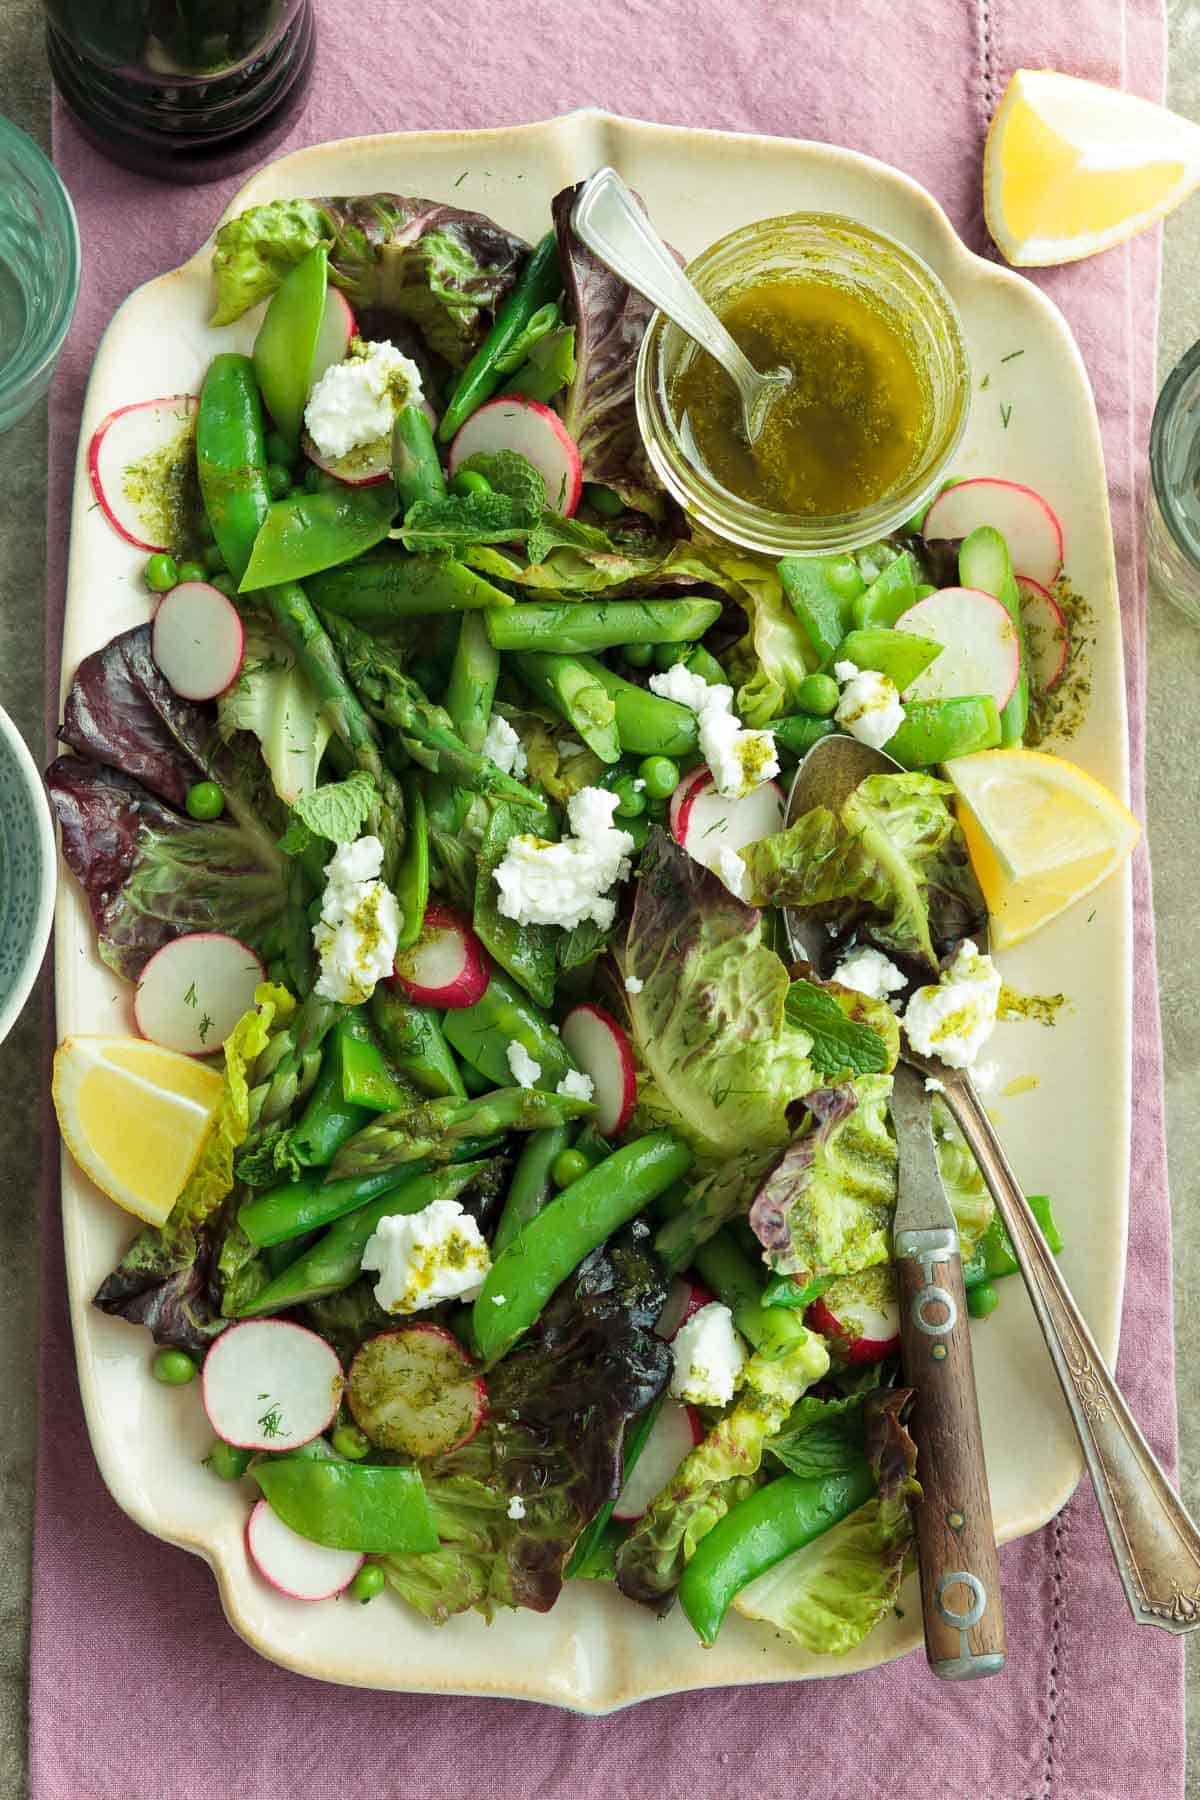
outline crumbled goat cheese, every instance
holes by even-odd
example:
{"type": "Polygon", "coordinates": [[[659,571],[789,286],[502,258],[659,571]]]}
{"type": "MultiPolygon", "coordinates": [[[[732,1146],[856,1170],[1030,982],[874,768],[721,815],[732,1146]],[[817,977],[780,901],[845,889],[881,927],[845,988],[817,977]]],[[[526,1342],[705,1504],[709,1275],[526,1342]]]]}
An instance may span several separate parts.
{"type": "Polygon", "coordinates": [[[888,995],[906,987],[906,977],[888,958],[872,946],[864,945],[851,950],[834,971],[832,979],[839,984],[877,1000],[885,1000],[888,995]]]}
{"type": "Polygon", "coordinates": [[[834,674],[843,688],[835,716],[836,722],[857,739],[875,749],[882,749],[904,722],[904,714],[897,686],[887,677],[873,670],[861,670],[850,661],[835,663],[834,674]]]}
{"type": "Polygon", "coordinates": [[[507,1506],[507,1515],[509,1519],[516,1521],[523,1519],[526,1515],[526,1505],[520,1496],[514,1495],[509,1498],[507,1506]]]}
{"type": "Polygon", "coordinates": [[[736,849],[722,846],[717,853],[717,866],[715,871],[733,895],[743,901],[748,901],[750,892],[749,875],[746,864],[736,849]]]}
{"type": "Polygon", "coordinates": [[[945,1092],[945,1084],[936,1077],[930,1076],[926,1078],[924,1083],[925,1091],[932,1094],[945,1092]]]}
{"type": "Polygon", "coordinates": [[[615,900],[606,897],[612,886],[630,875],[629,857],[635,847],[632,835],[612,825],[618,795],[601,789],[585,787],[567,802],[571,835],[555,844],[527,834],[513,838],[493,876],[500,893],[499,912],[521,925],[556,924],[570,930],[587,919],[606,931],[615,918],[615,900]]]}
{"type": "Polygon", "coordinates": [[[527,760],[525,751],[518,733],[502,715],[493,712],[482,745],[482,753],[491,759],[502,772],[511,774],[518,780],[523,779],[527,772],[527,760]]]}
{"type": "Polygon", "coordinates": [[[963,940],[949,966],[943,971],[938,985],[919,988],[911,998],[902,1019],[911,1047],[921,1054],[937,1056],[950,1067],[965,1068],[971,1065],[996,1025],[1001,978],[989,956],[980,954],[972,940],[963,940]]]}
{"type": "Polygon", "coordinates": [[[488,1248],[477,1223],[457,1201],[434,1201],[417,1214],[393,1214],[382,1219],[362,1252],[361,1269],[379,1274],[374,1293],[379,1304],[388,1313],[411,1314],[449,1299],[474,1300],[491,1265],[488,1248]]]}
{"type": "Polygon", "coordinates": [[[634,976],[626,976],[624,983],[625,990],[631,995],[635,995],[639,993],[643,990],[644,984],[643,980],[634,976]]]}
{"type": "Polygon", "coordinates": [[[416,364],[386,340],[367,344],[355,339],[349,357],[325,371],[310,392],[305,411],[305,424],[316,449],[324,456],[335,460],[366,444],[372,443],[391,431],[396,412],[401,405],[419,403],[422,397],[420,372],[416,364]]]}
{"type": "Polygon", "coordinates": [[[519,1041],[511,1040],[506,1047],[506,1055],[510,1070],[515,1081],[523,1088],[532,1088],[541,1076],[541,1066],[529,1053],[519,1041]]]}
{"type": "Polygon", "coordinates": [[[733,688],[722,684],[710,685],[679,662],[663,672],[650,676],[650,690],[689,708],[697,715],[700,749],[711,772],[718,792],[724,797],[737,798],[779,773],[774,736],[770,731],[743,729],[733,709],[733,688]]]}
{"type": "Polygon", "coordinates": [[[671,1343],[673,1366],[669,1392],[677,1399],[703,1405],[723,1406],[730,1400],[745,1362],[745,1351],[733,1326],[731,1309],[718,1301],[702,1306],[677,1332],[671,1343]]]}
{"type": "Polygon", "coordinates": [[[585,1101],[591,1101],[594,1094],[594,1083],[590,1077],[581,1071],[571,1070],[566,1073],[556,1086],[555,1092],[560,1095],[585,1101]]]}
{"type": "Polygon", "coordinates": [[[314,990],[318,996],[345,1004],[360,1004],[369,998],[377,981],[393,971],[400,925],[399,909],[392,893],[379,876],[383,858],[383,847],[377,837],[367,836],[337,849],[326,868],[326,882],[319,921],[313,928],[313,943],[320,959],[320,971],[314,990]]]}

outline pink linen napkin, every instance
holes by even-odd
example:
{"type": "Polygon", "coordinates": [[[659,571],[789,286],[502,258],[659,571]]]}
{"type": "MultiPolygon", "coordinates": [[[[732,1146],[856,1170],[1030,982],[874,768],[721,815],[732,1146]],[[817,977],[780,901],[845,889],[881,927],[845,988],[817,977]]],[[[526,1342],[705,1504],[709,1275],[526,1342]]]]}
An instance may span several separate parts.
{"type": "MultiPolygon", "coordinates": [[[[690,1799],[712,1795],[867,1800],[910,1791],[934,1800],[1164,1800],[1183,1794],[1183,1662],[1179,1643],[1132,1625],[1086,1484],[1052,1525],[1002,1554],[1012,1658],[1004,1675],[970,1688],[937,1684],[918,1653],[884,1670],[817,1683],[669,1698],[595,1721],[524,1703],[435,1700],[340,1689],[308,1681],[260,1661],[226,1627],[207,1567],[137,1531],[103,1490],[86,1442],[72,1361],[55,1190],[49,1199],[31,1690],[33,1800],[356,1800],[363,1794],[429,1800],[690,1799]]],[[[492,125],[546,117],[585,103],[664,122],[812,137],[851,146],[897,164],[932,190],[970,245],[983,248],[979,160],[986,123],[1014,66],[1053,66],[1162,99],[1165,38],[1160,0],[762,0],[738,8],[706,0],[608,0],[587,8],[534,0],[477,8],[472,22],[430,0],[317,0],[320,51],[310,99],[282,148],[370,131],[492,125]]],[[[178,191],[101,161],[58,107],[53,125],[56,159],[78,207],[84,246],[84,287],[52,399],[49,568],[50,720],[55,718],[71,471],[83,387],[102,327],[132,286],[184,260],[207,233],[235,184],[178,191]]],[[[1106,450],[1120,580],[1137,806],[1141,807],[1146,606],[1139,515],[1154,378],[1159,243],[1151,233],[1099,259],[1039,278],[1072,322],[1095,388],[1106,450]]],[[[1175,1456],[1169,1241],[1156,976],[1148,865],[1143,852],[1135,868],[1136,971],[1132,1211],[1119,1375],[1135,1412],[1168,1469],[1175,1456]]]]}

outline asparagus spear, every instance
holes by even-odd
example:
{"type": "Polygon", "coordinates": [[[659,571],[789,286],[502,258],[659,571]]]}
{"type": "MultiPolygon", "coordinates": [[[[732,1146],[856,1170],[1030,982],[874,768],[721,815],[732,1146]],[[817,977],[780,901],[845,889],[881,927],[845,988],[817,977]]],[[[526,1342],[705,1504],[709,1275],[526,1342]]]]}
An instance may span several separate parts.
{"type": "Polygon", "coordinates": [[[255,1066],[255,1084],[248,1095],[252,1131],[241,1151],[244,1155],[271,1125],[281,1121],[314,1084],[320,1067],[322,1042],[347,1009],[341,1004],[309,993],[285,1027],[276,1033],[255,1066]]]}
{"type": "Polygon", "coordinates": [[[529,602],[502,609],[490,609],[482,614],[490,640],[500,650],[572,654],[597,651],[632,643],[684,642],[700,638],[721,615],[721,602],[689,598],[678,600],[625,600],[611,601],[529,602]]]}
{"type": "Polygon", "coordinates": [[[426,1158],[444,1159],[448,1147],[465,1138],[483,1138],[510,1131],[534,1131],[592,1115],[594,1103],[531,1088],[500,1088],[474,1100],[441,1099],[381,1117],[355,1135],[340,1151],[330,1170],[330,1182],[359,1178],[372,1172],[426,1158]]]}

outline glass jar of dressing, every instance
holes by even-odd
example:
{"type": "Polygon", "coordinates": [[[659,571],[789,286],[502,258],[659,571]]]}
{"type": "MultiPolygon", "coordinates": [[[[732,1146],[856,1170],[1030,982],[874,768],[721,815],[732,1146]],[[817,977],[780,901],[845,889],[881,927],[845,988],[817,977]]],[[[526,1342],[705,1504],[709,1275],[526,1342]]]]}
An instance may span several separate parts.
{"type": "Polygon", "coordinates": [[[716,363],[659,313],[643,339],[635,384],[639,423],[651,462],[666,487],[694,519],[724,539],[772,555],[826,555],[864,545],[899,527],[931,499],[961,438],[969,410],[969,367],[958,312],[940,280],[921,259],[887,236],[836,214],[804,213],[764,220],[722,238],[688,266],[687,274],[758,369],[786,365],[793,378],[753,447],[744,440],[736,391],[716,363]]]}
{"type": "Polygon", "coordinates": [[[1147,500],[1147,556],[1151,579],[1193,622],[1200,623],[1200,341],[1187,352],[1165,382],[1156,405],[1150,435],[1150,487],[1147,500]]]}

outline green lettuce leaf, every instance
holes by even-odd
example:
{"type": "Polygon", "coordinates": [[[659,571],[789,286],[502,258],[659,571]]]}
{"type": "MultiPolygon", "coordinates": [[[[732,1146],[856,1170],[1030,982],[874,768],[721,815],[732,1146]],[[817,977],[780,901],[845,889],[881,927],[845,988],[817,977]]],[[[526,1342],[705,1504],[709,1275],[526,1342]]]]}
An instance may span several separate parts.
{"type": "Polygon", "coordinates": [[[746,726],[760,727],[797,709],[799,686],[810,671],[810,654],[806,635],[786,598],[775,566],[744,555],[724,553],[705,553],[722,585],[746,612],[750,622],[749,632],[735,644],[723,661],[735,691],[736,708],[746,726]]]}
{"type": "Polygon", "coordinates": [[[962,1260],[967,1261],[994,1217],[994,1203],[975,1160],[943,1101],[935,1094],[931,1110],[935,1145],[942,1182],[959,1230],[962,1260]]]}
{"type": "Polygon", "coordinates": [[[630,998],[630,1015],[639,1075],[637,1123],[644,1131],[663,1124],[683,1135],[701,1157],[717,1159],[772,1148],[790,1136],[787,1107],[818,1084],[810,1058],[811,1038],[784,1017],[789,980],[783,961],[764,943],[762,917],[733,897],[718,878],[686,855],[661,829],[655,829],[644,850],[625,952],[626,974],[642,984],[630,998]]]}
{"type": "Polygon", "coordinates": [[[277,795],[288,805],[316,786],[319,767],[332,733],[315,690],[282,645],[257,633],[248,633],[246,655],[239,677],[217,701],[218,723],[222,738],[227,742],[239,731],[251,732],[258,740],[277,795]]]}

